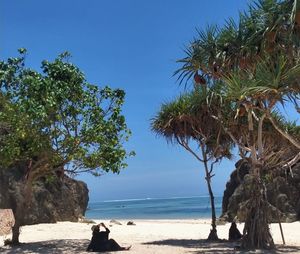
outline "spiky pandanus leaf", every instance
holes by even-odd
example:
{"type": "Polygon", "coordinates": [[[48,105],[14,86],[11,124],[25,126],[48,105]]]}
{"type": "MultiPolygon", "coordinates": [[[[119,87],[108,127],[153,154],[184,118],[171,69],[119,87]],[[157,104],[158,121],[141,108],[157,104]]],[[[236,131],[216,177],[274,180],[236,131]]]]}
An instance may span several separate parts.
{"type": "Polygon", "coordinates": [[[192,139],[198,142],[202,142],[203,137],[207,137],[207,145],[211,154],[213,155],[217,145],[222,147],[227,157],[231,156],[229,151],[232,144],[231,138],[227,136],[222,129],[220,122],[215,119],[212,115],[217,115],[221,104],[220,100],[208,89],[200,87],[198,89],[181,95],[173,101],[162,105],[160,110],[152,120],[152,130],[169,141],[176,143],[178,138],[192,139]]]}
{"type": "Polygon", "coordinates": [[[180,82],[186,82],[192,77],[191,73],[197,71],[207,75],[212,78],[219,79],[227,75],[233,70],[237,68],[246,69],[252,69],[265,53],[273,54],[279,52],[285,52],[292,60],[295,49],[292,45],[298,38],[294,36],[293,28],[290,23],[289,19],[294,5],[289,1],[278,2],[274,0],[261,0],[253,3],[249,8],[249,12],[240,13],[240,18],[237,23],[230,18],[221,29],[215,26],[209,27],[203,30],[197,30],[198,36],[190,44],[185,51],[186,57],[177,61],[184,64],[175,72],[180,82]]]}

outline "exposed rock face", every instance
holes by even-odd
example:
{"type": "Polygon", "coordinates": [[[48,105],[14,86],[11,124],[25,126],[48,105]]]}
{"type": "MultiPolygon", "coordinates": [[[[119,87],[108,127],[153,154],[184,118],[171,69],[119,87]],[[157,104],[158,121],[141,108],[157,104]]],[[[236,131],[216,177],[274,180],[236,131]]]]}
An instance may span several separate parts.
{"type": "MultiPolygon", "coordinates": [[[[270,204],[269,214],[270,222],[278,222],[279,218],[283,222],[292,222],[300,219],[300,163],[299,165],[294,166],[291,172],[283,172],[272,179],[266,175],[265,178],[267,193],[267,197],[270,204]]],[[[240,221],[244,221],[246,215],[243,209],[243,202],[247,200],[249,197],[248,191],[250,187],[251,177],[249,174],[249,166],[247,162],[240,161],[236,163],[236,168],[232,173],[229,180],[226,185],[223,198],[222,207],[222,213],[221,218],[225,220],[232,221],[236,216],[240,221]]]]}
{"type": "MultiPolygon", "coordinates": [[[[33,187],[33,192],[32,201],[29,210],[26,214],[24,223],[22,224],[27,225],[41,223],[50,223],[67,220],[70,221],[78,221],[78,218],[84,216],[88,203],[88,191],[87,186],[84,182],[75,180],[66,176],[65,175],[62,179],[55,177],[48,179],[42,179],[36,182],[33,187]]],[[[12,197],[22,194],[22,189],[21,178],[23,177],[22,170],[18,169],[5,169],[7,170],[0,169],[0,208],[10,208],[14,207],[15,198],[12,197]]]]}

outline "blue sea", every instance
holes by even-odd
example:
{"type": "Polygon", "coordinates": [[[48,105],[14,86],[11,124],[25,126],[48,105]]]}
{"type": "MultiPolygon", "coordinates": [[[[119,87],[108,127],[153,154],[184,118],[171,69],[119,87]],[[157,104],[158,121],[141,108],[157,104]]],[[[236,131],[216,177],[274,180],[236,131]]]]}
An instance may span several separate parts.
{"type": "MultiPolygon", "coordinates": [[[[118,200],[95,202],[90,202],[85,217],[91,219],[189,219],[210,218],[211,216],[210,202],[209,197],[175,197],[173,198],[153,198],[140,199],[118,200]]],[[[222,197],[215,197],[215,204],[217,217],[221,214],[222,204],[222,197]]]]}

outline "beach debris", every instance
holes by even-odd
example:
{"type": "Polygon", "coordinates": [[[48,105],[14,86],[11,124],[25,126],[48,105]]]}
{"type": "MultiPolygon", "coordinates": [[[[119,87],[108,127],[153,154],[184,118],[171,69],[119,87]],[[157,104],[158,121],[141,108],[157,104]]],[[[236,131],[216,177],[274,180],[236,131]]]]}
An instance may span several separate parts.
{"type": "Polygon", "coordinates": [[[128,221],[127,224],[128,225],[137,225],[132,221],[128,221]]]}
{"type": "Polygon", "coordinates": [[[216,225],[224,225],[228,222],[227,221],[226,219],[228,218],[226,218],[220,217],[222,218],[218,218],[216,221],[216,225]]]}
{"type": "Polygon", "coordinates": [[[10,234],[13,226],[14,226],[15,222],[14,214],[13,213],[12,209],[0,209],[0,235],[6,235],[10,234]]]}
{"type": "Polygon", "coordinates": [[[110,220],[110,223],[118,225],[122,225],[122,223],[118,221],[113,219],[114,220],[110,220]]]}
{"type": "Polygon", "coordinates": [[[80,223],[95,224],[97,223],[93,220],[89,219],[88,219],[83,216],[81,216],[80,218],[79,216],[78,222],[80,223]]]}

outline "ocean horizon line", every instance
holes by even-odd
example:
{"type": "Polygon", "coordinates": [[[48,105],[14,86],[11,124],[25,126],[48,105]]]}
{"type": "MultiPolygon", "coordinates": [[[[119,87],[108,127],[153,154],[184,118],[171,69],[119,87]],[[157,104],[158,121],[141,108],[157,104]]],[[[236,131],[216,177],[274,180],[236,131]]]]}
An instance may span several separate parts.
{"type": "MultiPolygon", "coordinates": [[[[197,198],[209,198],[209,195],[201,195],[197,196],[183,196],[165,197],[154,197],[136,198],[131,198],[119,199],[105,200],[91,201],[88,203],[105,203],[122,202],[131,202],[138,201],[155,200],[173,199],[180,199],[197,198]]],[[[223,197],[223,195],[216,195],[213,197],[218,198],[223,197]]]]}

